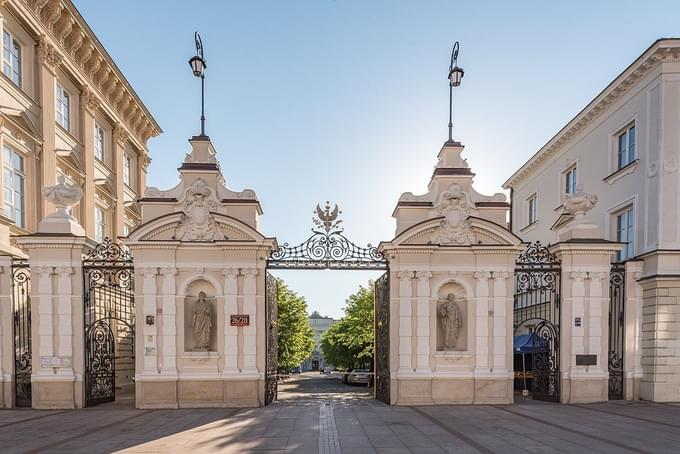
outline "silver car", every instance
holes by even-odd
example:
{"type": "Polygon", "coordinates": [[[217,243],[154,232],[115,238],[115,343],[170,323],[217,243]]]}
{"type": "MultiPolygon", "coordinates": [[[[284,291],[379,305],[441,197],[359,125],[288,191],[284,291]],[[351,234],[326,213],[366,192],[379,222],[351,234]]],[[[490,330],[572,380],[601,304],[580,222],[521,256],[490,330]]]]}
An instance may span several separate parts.
{"type": "Polygon", "coordinates": [[[368,369],[353,369],[347,376],[347,384],[361,384],[370,385],[371,381],[371,375],[372,375],[368,369]]]}

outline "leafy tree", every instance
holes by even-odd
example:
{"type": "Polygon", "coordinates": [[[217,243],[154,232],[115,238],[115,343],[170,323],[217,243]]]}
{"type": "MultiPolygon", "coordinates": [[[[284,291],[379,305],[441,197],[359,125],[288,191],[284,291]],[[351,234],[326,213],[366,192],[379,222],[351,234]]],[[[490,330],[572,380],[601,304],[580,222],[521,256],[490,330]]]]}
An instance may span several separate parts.
{"type": "Polygon", "coordinates": [[[292,291],[283,281],[278,279],[278,369],[288,369],[299,366],[311,353],[314,347],[314,330],[310,327],[307,311],[307,304],[304,298],[292,291]]]}
{"type": "Polygon", "coordinates": [[[329,362],[338,366],[342,365],[348,368],[361,367],[372,367],[374,351],[374,287],[373,282],[369,281],[367,287],[360,286],[358,291],[350,296],[346,301],[345,314],[343,318],[333,325],[324,334],[321,341],[321,347],[324,357],[329,362]]]}

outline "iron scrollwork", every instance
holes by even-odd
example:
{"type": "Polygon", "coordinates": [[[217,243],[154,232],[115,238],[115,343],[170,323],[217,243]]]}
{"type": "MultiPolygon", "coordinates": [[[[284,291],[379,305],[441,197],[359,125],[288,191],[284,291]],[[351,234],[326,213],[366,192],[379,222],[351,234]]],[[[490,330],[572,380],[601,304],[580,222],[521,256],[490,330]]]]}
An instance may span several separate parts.
{"type": "Polygon", "coordinates": [[[31,385],[32,363],[31,328],[30,270],[27,260],[14,258],[12,262],[12,293],[13,315],[14,359],[15,403],[16,407],[32,407],[32,389],[31,385]]]}
{"type": "Polygon", "coordinates": [[[342,222],[338,217],[341,212],[336,204],[332,211],[328,201],[323,209],[317,204],[314,220],[315,226],[312,230],[313,235],[297,246],[290,246],[287,242],[271,253],[268,263],[268,267],[278,269],[296,268],[303,269],[387,269],[387,263],[382,253],[378,252],[378,248],[369,244],[365,247],[358,246],[343,235],[342,222]]]}
{"type": "Polygon", "coordinates": [[[625,295],[625,265],[617,263],[612,265],[610,273],[609,289],[610,293],[609,312],[609,348],[608,367],[609,375],[608,392],[609,400],[620,400],[624,398],[624,385],[623,381],[624,361],[624,317],[625,295]]]}
{"type": "Polygon", "coordinates": [[[278,282],[274,276],[267,272],[265,280],[265,292],[266,338],[266,342],[265,389],[265,405],[269,405],[276,400],[277,393],[278,351],[278,332],[277,327],[278,305],[278,282]]]}
{"type": "Polygon", "coordinates": [[[389,353],[389,271],[376,280],[374,285],[375,311],[375,378],[375,398],[389,405],[390,403],[390,378],[389,353]]]}

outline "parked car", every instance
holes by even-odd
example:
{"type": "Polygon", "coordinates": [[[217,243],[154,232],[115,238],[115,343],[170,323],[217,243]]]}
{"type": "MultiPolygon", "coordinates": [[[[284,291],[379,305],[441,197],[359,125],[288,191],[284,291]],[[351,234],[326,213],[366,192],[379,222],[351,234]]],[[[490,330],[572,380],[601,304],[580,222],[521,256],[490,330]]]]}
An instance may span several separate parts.
{"type": "Polygon", "coordinates": [[[329,368],[325,368],[322,373],[325,375],[330,375],[332,374],[332,370],[329,368]]]}
{"type": "Polygon", "coordinates": [[[294,374],[300,374],[301,372],[301,368],[299,367],[295,367],[291,369],[291,373],[294,374]]]}
{"type": "Polygon", "coordinates": [[[372,375],[368,369],[353,369],[347,376],[347,384],[361,384],[370,385],[372,379],[372,375]]]}

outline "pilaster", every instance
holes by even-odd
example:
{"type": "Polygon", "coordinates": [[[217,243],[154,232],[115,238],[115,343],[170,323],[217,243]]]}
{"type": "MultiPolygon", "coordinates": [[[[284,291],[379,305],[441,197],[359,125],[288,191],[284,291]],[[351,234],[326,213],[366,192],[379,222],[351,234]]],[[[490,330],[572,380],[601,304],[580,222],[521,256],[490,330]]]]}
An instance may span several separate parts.
{"type": "Polygon", "coordinates": [[[159,342],[161,350],[161,374],[170,376],[177,377],[177,366],[176,362],[177,352],[177,340],[176,281],[176,277],[178,273],[178,269],[174,267],[165,267],[160,271],[163,277],[162,284],[162,305],[160,313],[161,327],[161,341],[159,342]]]}
{"type": "MultiPolygon", "coordinates": [[[[255,323],[251,322],[249,326],[242,327],[243,333],[243,374],[258,374],[256,361],[257,357],[257,328],[255,323]]],[[[243,308],[244,314],[249,315],[251,321],[257,320],[257,305],[256,305],[258,269],[254,268],[247,268],[241,271],[244,276],[243,289],[243,308]]]]}
{"type": "Polygon", "coordinates": [[[398,349],[399,361],[398,372],[405,373],[413,372],[412,360],[412,320],[413,316],[412,307],[412,280],[414,275],[414,271],[400,271],[397,275],[399,282],[399,294],[398,298],[399,316],[399,328],[398,332],[399,338],[398,349]]]}
{"type": "Polygon", "coordinates": [[[492,274],[487,271],[477,271],[474,273],[475,283],[475,346],[476,354],[474,371],[475,375],[485,375],[490,373],[489,360],[489,280],[492,274]]]}
{"type": "Polygon", "coordinates": [[[113,231],[114,237],[123,236],[125,213],[125,191],[123,163],[123,159],[126,145],[130,136],[120,124],[114,129],[112,165],[115,170],[115,189],[116,193],[115,208],[112,218],[113,220],[113,231]]]}
{"type": "MultiPolygon", "coordinates": [[[[143,358],[141,376],[147,375],[154,376],[159,373],[158,367],[157,336],[157,324],[151,325],[144,323],[142,326],[143,338],[142,349],[141,353],[143,358]]],[[[157,283],[158,267],[147,267],[140,270],[143,278],[142,291],[142,321],[148,316],[156,317],[157,313],[157,283]]]]}
{"type": "Polygon", "coordinates": [[[14,362],[13,358],[14,344],[12,335],[13,329],[13,301],[12,296],[13,292],[12,271],[11,267],[12,259],[10,256],[0,256],[0,408],[8,408],[13,406],[14,395],[13,390],[14,362]]]}
{"type": "Polygon", "coordinates": [[[94,219],[96,186],[94,181],[95,169],[94,142],[95,113],[100,105],[91,89],[86,87],[82,90],[81,97],[81,108],[83,129],[82,133],[83,141],[83,151],[82,156],[85,178],[83,186],[83,196],[80,203],[80,208],[81,218],[87,236],[94,239],[95,233],[94,219]]]}
{"type": "Polygon", "coordinates": [[[512,317],[512,312],[507,310],[512,308],[512,298],[509,297],[507,290],[507,280],[511,276],[509,272],[505,271],[495,271],[492,273],[493,285],[492,333],[492,359],[490,367],[494,373],[511,372],[512,364],[508,353],[508,345],[511,344],[511,337],[507,326],[508,316],[512,317]]]}
{"type": "Polygon", "coordinates": [[[643,376],[643,372],[641,360],[642,356],[642,328],[643,314],[642,309],[643,291],[638,281],[642,272],[642,261],[629,261],[625,263],[624,338],[624,399],[629,400],[636,400],[640,398],[640,382],[643,376]]]}
{"type": "MultiPolygon", "coordinates": [[[[230,315],[238,313],[238,305],[237,301],[238,287],[238,280],[239,270],[235,268],[227,268],[222,271],[225,280],[224,283],[224,364],[223,374],[228,375],[233,375],[238,373],[238,327],[231,326],[230,319],[230,315]]],[[[255,320],[250,322],[254,324],[255,320]]]]}
{"type": "Polygon", "coordinates": [[[414,274],[417,280],[417,296],[416,305],[417,309],[416,328],[416,372],[421,373],[431,373],[430,360],[430,318],[432,310],[429,299],[431,291],[430,288],[430,280],[434,274],[428,271],[418,271],[414,274]]]}

